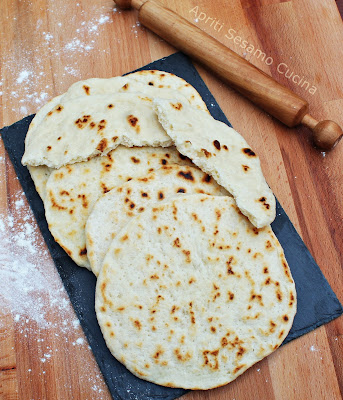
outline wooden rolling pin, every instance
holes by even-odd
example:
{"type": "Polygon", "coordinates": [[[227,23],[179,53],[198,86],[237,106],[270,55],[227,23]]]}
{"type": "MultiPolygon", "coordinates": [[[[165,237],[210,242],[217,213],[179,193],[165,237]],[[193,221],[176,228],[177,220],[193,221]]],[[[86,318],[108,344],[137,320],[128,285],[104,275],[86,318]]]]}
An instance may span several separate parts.
{"type": "Polygon", "coordinates": [[[342,130],[338,124],[332,121],[326,120],[319,122],[308,113],[309,109],[308,102],[277,82],[272,78],[240,56],[200,29],[175,13],[154,0],[114,0],[120,8],[127,9],[133,7],[139,11],[139,21],[145,26],[180,50],[210,69],[226,83],[264,110],[288,126],[293,127],[299,124],[303,124],[313,131],[313,139],[316,146],[326,150],[332,149],[343,135],[342,130]]]}

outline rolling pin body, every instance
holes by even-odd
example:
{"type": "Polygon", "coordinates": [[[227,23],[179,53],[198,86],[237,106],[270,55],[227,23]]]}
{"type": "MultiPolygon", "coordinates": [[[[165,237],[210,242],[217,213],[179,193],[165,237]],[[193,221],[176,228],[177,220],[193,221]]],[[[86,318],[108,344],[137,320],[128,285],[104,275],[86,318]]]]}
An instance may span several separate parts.
{"type": "Polygon", "coordinates": [[[146,27],[217,74],[223,81],[264,110],[288,126],[293,127],[301,123],[313,131],[313,142],[319,147],[327,150],[333,148],[343,136],[342,130],[338,124],[332,121],[318,121],[308,113],[309,107],[308,102],[277,82],[272,78],[240,56],[200,29],[172,11],[153,0],[114,0],[118,6],[125,9],[133,7],[139,10],[139,20],[146,27]]]}
{"type": "Polygon", "coordinates": [[[182,51],[209,68],[218,75],[229,85],[263,109],[290,127],[297,125],[308,111],[308,103],[288,89],[283,86],[218,41],[170,10],[151,0],[146,2],[139,8],[139,19],[142,24],[182,51]]]}

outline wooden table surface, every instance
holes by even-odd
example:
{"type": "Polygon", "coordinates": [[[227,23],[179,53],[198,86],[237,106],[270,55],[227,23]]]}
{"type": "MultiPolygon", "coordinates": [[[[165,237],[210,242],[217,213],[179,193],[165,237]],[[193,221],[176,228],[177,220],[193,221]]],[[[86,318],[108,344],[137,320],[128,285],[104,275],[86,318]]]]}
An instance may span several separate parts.
{"type": "MultiPolygon", "coordinates": [[[[66,91],[73,82],[92,77],[110,77],[122,74],[176,51],[171,46],[139,25],[135,11],[123,12],[114,9],[112,0],[78,0],[71,2],[59,0],[0,0],[0,50],[1,64],[0,87],[0,127],[10,124],[34,112],[51,98],[66,91]]],[[[2,283],[0,294],[0,398],[8,400],[51,399],[109,399],[110,395],[85,340],[37,227],[33,220],[12,166],[0,140],[0,218],[12,224],[18,234],[29,225],[37,255],[25,255],[25,260],[31,262],[44,278],[46,284],[36,286],[39,295],[32,306],[32,292],[27,300],[18,292],[18,302],[14,306],[9,299],[18,288],[2,283]],[[44,307],[44,313],[37,314],[39,307],[44,307]]],[[[343,125],[343,35],[342,22],[335,0],[213,0],[163,0],[165,4],[308,100],[314,117],[332,119],[343,125]],[[234,39],[237,35],[273,59],[271,63],[241,47],[234,39]],[[296,74],[309,84],[299,85],[291,80],[296,74]]],[[[307,129],[288,129],[236,94],[207,71],[197,68],[232,124],[246,139],[260,156],[263,170],[269,184],[322,270],[339,299],[343,303],[342,250],[343,224],[343,142],[332,152],[324,153],[312,148],[307,129]]],[[[342,317],[284,346],[227,386],[205,392],[192,392],[183,397],[188,400],[240,400],[341,399],[343,391],[343,321],[342,317]]],[[[0,249],[0,269],[5,270],[20,252],[22,245],[8,234],[0,249]]],[[[9,275],[0,275],[0,280],[9,275]]]]}

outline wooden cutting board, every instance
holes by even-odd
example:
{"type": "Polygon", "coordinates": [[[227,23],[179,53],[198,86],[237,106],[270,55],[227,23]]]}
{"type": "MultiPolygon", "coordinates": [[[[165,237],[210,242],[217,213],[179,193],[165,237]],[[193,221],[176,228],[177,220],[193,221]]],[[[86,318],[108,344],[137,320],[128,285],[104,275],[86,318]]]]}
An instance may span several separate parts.
{"type": "MultiPolygon", "coordinates": [[[[49,99],[65,91],[74,82],[82,79],[120,75],[176,51],[172,47],[137,24],[135,12],[113,12],[112,0],[68,2],[38,0],[34,2],[2,0],[1,5],[1,26],[0,127],[8,125],[29,114],[33,113],[49,99]]],[[[336,120],[343,125],[343,81],[342,76],[343,36],[342,21],[334,0],[281,1],[273,0],[191,1],[163,0],[165,4],[308,100],[314,117],[336,120]]],[[[237,95],[209,73],[199,68],[200,73],[233,125],[247,140],[260,156],[263,169],[268,182],[339,298],[343,302],[342,256],[343,214],[342,143],[331,153],[322,153],[312,148],[307,130],[286,128],[237,95]]],[[[34,243],[37,253],[23,257],[37,264],[48,286],[56,291],[57,305],[53,298],[41,299],[20,312],[21,299],[19,291],[14,314],[6,304],[4,293],[0,293],[0,399],[110,399],[108,391],[86,342],[37,228],[32,221],[34,243]],[[24,319],[24,311],[30,311],[34,318],[24,319]],[[38,302],[45,306],[41,311],[38,302]]],[[[343,317],[283,347],[229,385],[215,390],[186,394],[187,399],[235,400],[276,399],[341,399],[343,390],[343,317]]],[[[0,141],[0,204],[1,218],[8,222],[14,215],[12,231],[19,233],[27,227],[25,220],[29,211],[13,169],[0,141]]],[[[21,241],[10,243],[13,233],[7,236],[0,249],[0,268],[4,269],[21,251],[21,241]]]]}

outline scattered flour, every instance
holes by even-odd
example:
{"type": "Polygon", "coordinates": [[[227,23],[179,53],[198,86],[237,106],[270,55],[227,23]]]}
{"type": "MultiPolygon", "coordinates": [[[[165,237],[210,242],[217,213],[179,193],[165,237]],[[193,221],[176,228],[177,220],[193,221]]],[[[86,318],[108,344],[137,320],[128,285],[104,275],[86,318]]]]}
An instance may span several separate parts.
{"type": "MultiPolygon", "coordinates": [[[[62,73],[57,69],[53,76],[54,81],[58,83],[65,89],[64,84],[70,84],[84,77],[80,68],[85,57],[92,51],[100,54],[109,53],[110,49],[100,49],[97,45],[98,38],[102,33],[104,24],[113,23],[116,14],[122,13],[110,4],[100,6],[97,4],[82,10],[79,3],[76,4],[78,11],[78,16],[71,14],[68,4],[61,2],[53,2],[49,7],[48,13],[52,16],[48,32],[42,17],[32,22],[35,29],[34,35],[38,35],[37,46],[32,48],[30,38],[23,39],[20,45],[20,52],[9,56],[3,64],[3,75],[10,77],[12,92],[0,91],[0,96],[8,96],[2,107],[15,112],[21,117],[35,112],[53,97],[53,93],[38,90],[46,80],[47,68],[47,59],[51,65],[58,65],[63,63],[64,69],[62,73]],[[72,28],[64,30],[67,25],[72,28]],[[65,78],[70,75],[70,80],[65,78]]],[[[20,14],[20,18],[26,18],[25,14],[20,14]]],[[[1,79],[0,86],[4,83],[1,79]]]]}
{"type": "Polygon", "coordinates": [[[21,71],[16,81],[19,84],[23,83],[26,79],[27,80],[32,73],[33,72],[31,72],[27,70],[22,70],[24,71],[21,71]]]}
{"type": "Polygon", "coordinates": [[[43,36],[44,36],[46,42],[51,42],[49,41],[55,37],[50,33],[43,32],[43,36]]]}
{"type": "Polygon", "coordinates": [[[28,114],[28,110],[27,107],[23,106],[21,106],[20,109],[20,113],[24,115],[28,114]]]}
{"type": "MultiPolygon", "coordinates": [[[[43,262],[49,259],[47,250],[40,245],[38,233],[35,229],[35,220],[31,211],[25,204],[23,192],[12,198],[13,209],[6,215],[0,214],[0,240],[1,244],[0,257],[0,298],[2,309],[6,308],[12,313],[15,322],[19,324],[21,333],[25,330],[26,325],[33,321],[42,329],[49,328],[52,324],[50,315],[47,315],[47,311],[52,309],[51,304],[55,304],[55,310],[65,318],[70,314],[70,310],[65,306],[69,304],[61,282],[57,275],[52,278],[50,273],[45,270],[43,262]]],[[[70,329],[74,328],[72,319],[68,323],[70,329]]]]}
{"type": "Polygon", "coordinates": [[[79,50],[84,48],[84,44],[82,43],[81,43],[80,39],[79,39],[75,37],[74,39],[65,45],[64,49],[70,51],[74,51],[79,50]]]}
{"type": "MultiPolygon", "coordinates": [[[[0,213],[0,311],[12,314],[18,338],[36,338],[38,353],[31,354],[28,372],[33,380],[43,379],[51,373],[48,365],[60,351],[62,344],[66,343],[70,346],[76,346],[74,352],[82,351],[83,347],[88,344],[84,338],[80,337],[81,331],[80,323],[73,313],[70,302],[56,271],[47,271],[46,264],[49,260],[48,251],[40,245],[40,240],[33,214],[26,204],[24,193],[20,192],[14,195],[9,199],[12,206],[7,214],[0,213]],[[46,336],[53,327],[54,333],[54,346],[50,346],[52,340],[45,340],[46,336]]],[[[92,390],[97,400],[106,397],[102,378],[94,369],[93,364],[85,362],[78,366],[80,384],[92,390]]],[[[0,328],[4,328],[0,317],[0,328]]],[[[4,157],[0,157],[0,162],[4,162],[4,157]]],[[[72,386],[69,387],[71,394],[73,390],[72,386]]]]}
{"type": "Polygon", "coordinates": [[[74,345],[78,344],[79,345],[83,345],[85,343],[84,339],[80,337],[81,338],[79,338],[72,344],[74,345]]]}
{"type": "Polygon", "coordinates": [[[78,76],[79,72],[74,68],[70,66],[66,66],[65,69],[66,73],[67,73],[74,76],[78,76]]]}
{"type": "Polygon", "coordinates": [[[98,21],[99,25],[103,24],[107,22],[109,22],[110,18],[107,14],[106,16],[101,16],[98,21]]]}
{"type": "MultiPolygon", "coordinates": [[[[131,32],[134,33],[136,39],[137,38],[138,38],[139,31],[139,27],[141,27],[141,25],[139,21],[135,21],[137,22],[131,27],[131,32]]],[[[145,28],[141,28],[142,31],[145,28]]]]}
{"type": "MultiPolygon", "coordinates": [[[[41,242],[33,214],[26,204],[24,194],[21,192],[14,195],[10,200],[12,206],[7,213],[0,213],[0,311],[12,314],[18,338],[36,338],[40,351],[36,356],[39,363],[33,362],[27,370],[30,376],[42,377],[49,374],[47,366],[60,350],[58,343],[66,343],[70,346],[74,346],[73,351],[81,351],[88,343],[81,336],[81,329],[79,321],[72,312],[72,307],[57,272],[46,271],[46,263],[51,263],[48,252],[41,242]],[[54,335],[54,348],[48,345],[51,341],[45,340],[46,334],[53,328],[54,335]]],[[[83,10],[77,2],[78,17],[70,13],[70,5],[66,2],[49,2],[50,21],[48,31],[43,18],[37,18],[32,24],[37,46],[33,49],[30,36],[21,40],[18,51],[9,55],[2,66],[2,76],[0,80],[0,96],[7,96],[3,103],[3,111],[6,116],[6,108],[22,116],[35,112],[53,97],[52,85],[46,85],[46,76],[51,65],[63,65],[63,69],[55,68],[51,73],[56,87],[84,78],[80,67],[84,62],[84,57],[93,52],[97,54],[110,53],[109,49],[104,50],[97,47],[97,41],[102,33],[105,24],[112,23],[116,15],[122,12],[108,4],[101,6],[96,4],[83,10]],[[11,90],[3,91],[3,76],[7,77],[11,90]]],[[[79,368],[79,381],[86,384],[94,393],[94,398],[101,400],[105,396],[102,378],[89,363],[84,363],[79,368]]],[[[139,22],[132,27],[136,36],[138,32],[139,22]]],[[[112,39],[112,45],[120,43],[120,39],[112,39]]],[[[20,14],[19,20],[28,16],[20,14]]],[[[4,162],[5,158],[0,156],[0,162],[4,162]]],[[[0,182],[5,179],[0,174],[0,182]]],[[[71,394],[73,389],[70,383],[71,394]]]]}

